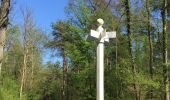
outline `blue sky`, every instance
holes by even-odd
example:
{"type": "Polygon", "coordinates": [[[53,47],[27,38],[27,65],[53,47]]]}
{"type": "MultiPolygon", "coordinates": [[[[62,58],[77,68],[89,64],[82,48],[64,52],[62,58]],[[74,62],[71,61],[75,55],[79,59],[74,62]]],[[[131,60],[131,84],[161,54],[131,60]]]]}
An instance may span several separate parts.
{"type": "MultiPolygon", "coordinates": [[[[14,9],[14,13],[15,17],[14,20],[16,20],[16,23],[22,23],[21,8],[28,7],[32,9],[33,11],[34,20],[37,26],[41,28],[46,34],[48,34],[52,31],[51,26],[51,24],[61,19],[65,19],[66,17],[64,10],[67,5],[69,1],[70,0],[16,0],[16,3],[14,9]]],[[[43,62],[45,63],[49,61],[55,62],[57,59],[53,57],[52,58],[49,50],[47,50],[44,54],[43,58],[43,62]]]]}
{"type": "Polygon", "coordinates": [[[15,16],[18,21],[20,21],[21,16],[22,17],[20,13],[21,12],[21,8],[23,8],[27,6],[28,7],[32,9],[33,10],[33,14],[35,19],[34,19],[37,25],[44,29],[45,31],[49,31],[51,30],[51,26],[50,26],[52,22],[55,22],[60,19],[64,19],[65,17],[64,9],[67,5],[69,1],[70,0],[16,0],[16,5],[13,6],[16,6],[15,11],[15,13],[17,13],[15,16]]]}

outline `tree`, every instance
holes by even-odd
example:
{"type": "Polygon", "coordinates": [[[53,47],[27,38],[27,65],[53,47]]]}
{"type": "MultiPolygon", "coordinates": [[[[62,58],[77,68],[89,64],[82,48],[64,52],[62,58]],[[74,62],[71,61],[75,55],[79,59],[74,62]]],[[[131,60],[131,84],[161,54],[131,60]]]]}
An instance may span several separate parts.
{"type": "MultiPolygon", "coordinates": [[[[149,66],[150,70],[149,68],[150,72],[150,76],[152,80],[153,78],[153,45],[152,41],[151,28],[151,16],[150,18],[151,14],[150,6],[149,3],[150,5],[150,0],[146,0],[145,3],[146,1],[146,5],[147,19],[147,28],[148,34],[149,48],[149,66]]],[[[153,95],[152,91],[153,92],[151,89],[151,93],[150,96],[152,100],[152,93],[153,95]]]]}
{"type": "Polygon", "coordinates": [[[1,69],[2,65],[3,55],[5,42],[6,36],[6,31],[8,23],[8,19],[10,18],[8,18],[10,7],[10,0],[1,0],[0,4],[1,2],[0,11],[0,73],[1,75],[1,71],[2,67],[1,69]]]}
{"type": "MultiPolygon", "coordinates": [[[[41,48],[43,47],[44,39],[45,35],[42,34],[43,32],[37,28],[34,22],[33,17],[32,10],[28,8],[27,8],[22,11],[24,20],[22,33],[23,53],[23,63],[21,73],[20,91],[20,99],[22,99],[24,90],[25,91],[29,91],[32,92],[34,88],[34,83],[36,80],[35,75],[36,77],[36,73],[38,73],[38,71],[42,63],[41,60],[42,60],[42,56],[41,52],[42,52],[41,48]]],[[[32,98],[32,94],[28,92],[27,94],[32,98]]]]}
{"type": "Polygon", "coordinates": [[[66,90],[65,88],[67,84],[67,79],[68,65],[67,50],[70,41],[69,37],[70,38],[69,34],[66,32],[64,32],[64,30],[66,31],[68,27],[67,23],[61,22],[56,23],[58,24],[53,25],[53,30],[54,28],[53,34],[54,38],[53,41],[49,41],[46,45],[46,47],[53,49],[57,48],[55,49],[57,49],[59,53],[58,52],[59,56],[61,56],[63,60],[62,62],[63,62],[62,66],[63,64],[63,79],[62,94],[62,100],[66,100],[64,99],[68,98],[68,91],[64,91],[66,90]]]}
{"type": "Polygon", "coordinates": [[[139,90],[138,92],[139,85],[138,87],[135,79],[136,73],[136,69],[135,60],[133,54],[133,48],[132,44],[133,44],[132,40],[131,25],[131,17],[130,13],[131,15],[130,8],[130,1],[129,0],[125,0],[125,4],[126,14],[126,25],[127,31],[128,41],[128,45],[129,53],[131,61],[132,70],[134,81],[134,87],[135,95],[135,99],[138,100],[140,99],[139,94],[139,90]]]}
{"type": "Polygon", "coordinates": [[[162,17],[162,30],[163,36],[162,41],[163,45],[162,49],[163,48],[162,54],[163,60],[163,73],[164,83],[164,87],[165,95],[164,100],[169,100],[169,73],[168,60],[168,56],[167,43],[167,39],[168,41],[167,36],[168,38],[167,33],[167,0],[163,0],[162,7],[162,13],[161,11],[162,17]]]}

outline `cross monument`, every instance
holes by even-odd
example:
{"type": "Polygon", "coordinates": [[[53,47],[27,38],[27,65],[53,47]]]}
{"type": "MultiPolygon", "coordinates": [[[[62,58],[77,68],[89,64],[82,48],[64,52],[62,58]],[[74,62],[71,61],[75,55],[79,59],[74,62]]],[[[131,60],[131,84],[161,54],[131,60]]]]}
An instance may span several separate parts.
{"type": "Polygon", "coordinates": [[[87,37],[92,38],[94,38],[98,40],[97,51],[97,72],[96,70],[97,74],[97,91],[96,96],[97,94],[96,100],[104,100],[104,44],[105,42],[109,42],[109,38],[116,38],[116,32],[114,31],[110,32],[106,32],[106,30],[102,27],[104,23],[103,19],[99,18],[98,20],[97,18],[97,21],[99,25],[97,29],[98,30],[92,30],[90,31],[90,35],[87,37]]]}

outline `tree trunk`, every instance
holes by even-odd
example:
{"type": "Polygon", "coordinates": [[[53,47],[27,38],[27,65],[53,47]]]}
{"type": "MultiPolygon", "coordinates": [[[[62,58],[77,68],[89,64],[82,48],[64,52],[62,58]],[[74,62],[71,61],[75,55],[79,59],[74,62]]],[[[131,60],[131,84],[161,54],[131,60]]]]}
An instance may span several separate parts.
{"type": "Polygon", "coordinates": [[[168,71],[169,73],[168,66],[168,58],[167,43],[167,36],[168,38],[167,33],[167,0],[163,0],[162,11],[162,23],[163,27],[162,25],[163,31],[163,40],[162,38],[163,44],[163,55],[162,53],[163,59],[163,70],[164,84],[165,97],[164,100],[169,100],[170,99],[169,96],[169,84],[168,86],[169,82],[169,78],[168,73],[169,75],[168,71]]]}
{"type": "Polygon", "coordinates": [[[28,57],[27,53],[28,55],[28,51],[27,47],[25,47],[26,51],[25,49],[26,52],[24,54],[24,63],[22,71],[21,81],[20,88],[20,100],[22,100],[23,94],[23,88],[25,84],[24,85],[26,76],[27,64],[27,55],[28,57]]]}
{"type": "Polygon", "coordinates": [[[138,88],[135,80],[136,72],[136,67],[133,55],[132,49],[133,49],[132,45],[132,41],[131,28],[131,23],[130,25],[131,21],[130,8],[130,1],[129,0],[125,0],[126,15],[126,25],[127,29],[128,41],[129,53],[131,61],[132,70],[133,74],[134,86],[133,84],[135,93],[135,99],[138,100],[139,100],[140,96],[139,98],[138,88]]]}
{"type": "Polygon", "coordinates": [[[8,23],[8,18],[10,6],[10,0],[1,0],[0,13],[0,76],[1,74],[2,66],[3,54],[5,42],[6,36],[6,31],[8,23]]]}
{"type": "Polygon", "coordinates": [[[31,91],[33,89],[34,77],[34,70],[35,64],[34,64],[36,60],[33,58],[35,58],[34,54],[34,50],[32,50],[32,55],[31,53],[32,59],[31,57],[32,62],[31,69],[31,78],[30,85],[31,91]]]}
{"type": "Polygon", "coordinates": [[[153,46],[151,34],[151,24],[150,17],[150,13],[149,0],[147,0],[146,2],[147,16],[148,14],[147,19],[147,21],[148,25],[147,23],[148,27],[147,25],[148,29],[148,33],[149,47],[149,56],[150,54],[149,58],[149,62],[150,74],[151,78],[153,78],[153,46]]]}
{"type": "MultiPolygon", "coordinates": [[[[151,33],[151,26],[150,13],[150,9],[149,5],[150,7],[149,3],[150,5],[149,1],[151,0],[146,0],[146,4],[147,16],[147,26],[148,34],[149,48],[149,70],[151,79],[153,79],[153,47],[151,33]]],[[[151,88],[150,92],[150,96],[151,100],[152,98],[153,93],[151,92],[153,92],[151,88]]]]}
{"type": "Polygon", "coordinates": [[[3,54],[5,42],[6,33],[4,32],[6,32],[6,28],[1,28],[0,31],[0,74],[1,76],[2,63],[3,58],[3,54]]]}
{"type": "Polygon", "coordinates": [[[68,72],[67,59],[65,54],[65,50],[63,48],[63,54],[64,52],[63,57],[63,86],[62,99],[63,100],[67,99],[68,100],[68,98],[66,98],[66,94],[67,96],[68,97],[67,93],[68,95],[68,88],[66,92],[65,91],[65,87],[67,83],[67,70],[68,72]]]}

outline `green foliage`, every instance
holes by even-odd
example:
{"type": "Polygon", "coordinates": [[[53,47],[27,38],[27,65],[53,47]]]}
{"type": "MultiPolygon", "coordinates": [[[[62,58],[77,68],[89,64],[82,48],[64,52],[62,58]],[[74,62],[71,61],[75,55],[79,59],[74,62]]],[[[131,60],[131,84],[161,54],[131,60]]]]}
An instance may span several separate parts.
{"type": "MultiPolygon", "coordinates": [[[[17,80],[14,79],[16,78],[5,76],[7,77],[3,77],[1,78],[2,80],[0,92],[0,99],[3,100],[18,100],[19,98],[19,91],[16,90],[19,90],[19,85],[17,81],[17,80]]],[[[24,97],[24,100],[26,100],[26,94],[24,97]]]]}

